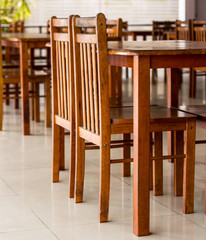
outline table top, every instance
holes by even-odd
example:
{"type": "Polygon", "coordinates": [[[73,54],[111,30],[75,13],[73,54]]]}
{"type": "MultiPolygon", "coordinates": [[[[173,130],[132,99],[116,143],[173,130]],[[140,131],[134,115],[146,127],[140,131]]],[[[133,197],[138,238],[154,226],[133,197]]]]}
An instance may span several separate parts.
{"type": "Polygon", "coordinates": [[[40,33],[42,34],[38,33],[2,33],[1,39],[2,38],[4,40],[6,39],[12,41],[49,41],[50,39],[50,35],[46,33],[40,33]]]}
{"type": "Polygon", "coordinates": [[[189,55],[206,54],[206,42],[191,41],[177,40],[165,40],[163,41],[130,41],[116,42],[118,41],[112,42],[113,41],[108,42],[108,46],[109,54],[112,55],[112,54],[117,55],[126,55],[130,56],[141,55],[182,55],[189,55]]]}

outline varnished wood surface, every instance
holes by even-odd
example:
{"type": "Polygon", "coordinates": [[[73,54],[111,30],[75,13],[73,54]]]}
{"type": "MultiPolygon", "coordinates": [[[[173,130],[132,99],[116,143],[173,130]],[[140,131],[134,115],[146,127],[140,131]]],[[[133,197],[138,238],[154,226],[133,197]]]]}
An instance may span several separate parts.
{"type": "Polygon", "coordinates": [[[35,48],[41,48],[45,47],[45,45],[49,40],[50,39],[49,34],[24,33],[4,33],[1,38],[2,46],[14,47],[20,49],[20,76],[21,82],[22,104],[22,116],[23,134],[25,135],[29,135],[30,133],[30,126],[29,107],[29,102],[28,83],[29,79],[28,72],[28,49],[35,48]]]}
{"type": "MultiPolygon", "coordinates": [[[[169,68],[168,75],[168,105],[178,104],[178,95],[176,90],[177,83],[179,78],[175,81],[172,76],[177,76],[176,69],[182,67],[204,67],[206,64],[206,44],[202,43],[180,40],[176,40],[172,41],[155,41],[139,42],[135,41],[119,42],[108,42],[109,61],[112,66],[121,66],[132,67],[134,72],[133,79],[133,98],[134,96],[133,107],[134,134],[133,136],[134,158],[133,171],[134,169],[133,186],[133,232],[138,236],[149,235],[149,143],[149,132],[151,131],[151,127],[155,125],[150,123],[150,112],[149,108],[150,100],[150,68],[169,68]]],[[[189,186],[187,183],[185,190],[183,191],[185,204],[183,211],[189,213],[193,211],[193,187],[189,190],[189,186]],[[191,191],[191,206],[187,200],[189,198],[186,191],[191,191]]],[[[165,125],[159,123],[157,128],[152,127],[153,131],[165,131],[171,131],[171,124],[176,126],[176,124],[170,123],[165,125]]],[[[180,122],[180,128],[173,131],[186,129],[187,132],[189,129],[184,122],[180,122]]],[[[190,152],[191,157],[194,161],[194,156],[193,152],[190,152]]],[[[194,143],[193,138],[189,140],[188,136],[188,142],[194,143]]],[[[193,182],[193,178],[189,179],[190,183],[193,182]]],[[[187,176],[184,182],[188,181],[188,177],[187,176]]],[[[192,171],[195,168],[191,167],[192,171]]],[[[186,148],[187,152],[189,148],[186,148]]],[[[188,167],[186,170],[188,173],[188,167]]]]}
{"type": "Polygon", "coordinates": [[[185,54],[183,55],[200,54],[205,54],[206,52],[206,43],[204,42],[187,41],[183,40],[164,40],[162,41],[140,41],[142,42],[134,41],[112,42],[108,42],[108,47],[109,53],[110,55],[115,54],[126,55],[130,56],[141,55],[180,55],[185,54]]]}
{"type": "MultiPolygon", "coordinates": [[[[186,113],[186,112],[176,110],[176,109],[169,108],[157,106],[151,106],[150,109],[150,123],[157,122],[173,122],[178,121],[176,122],[185,121],[190,118],[195,120],[196,118],[194,115],[186,113]]],[[[123,108],[114,108],[110,109],[110,114],[112,123],[133,123],[133,108],[131,107],[127,107],[123,108]]],[[[205,109],[206,111],[206,106],[205,109]]],[[[206,113],[205,116],[206,118],[206,113]]]]}
{"type": "Polygon", "coordinates": [[[206,121],[206,105],[190,105],[186,106],[181,106],[178,108],[187,113],[193,114],[197,116],[199,120],[206,121]]]}
{"type": "Polygon", "coordinates": [[[50,39],[50,35],[46,33],[41,33],[43,34],[37,33],[2,33],[2,38],[3,40],[6,39],[10,41],[21,41],[19,40],[24,41],[46,41],[44,40],[49,41],[50,39]]]}

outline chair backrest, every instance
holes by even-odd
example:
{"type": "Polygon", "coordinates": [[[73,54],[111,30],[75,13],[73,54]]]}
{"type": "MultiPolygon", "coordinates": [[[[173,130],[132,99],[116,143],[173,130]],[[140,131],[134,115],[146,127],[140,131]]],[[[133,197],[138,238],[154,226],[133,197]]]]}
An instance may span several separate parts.
{"type": "Polygon", "coordinates": [[[197,41],[206,41],[206,20],[193,20],[192,23],[192,40],[197,41]]]}
{"type": "Polygon", "coordinates": [[[107,35],[107,39],[110,41],[121,41],[122,39],[122,33],[123,23],[121,18],[116,19],[118,20],[106,20],[106,25],[107,25],[106,29],[107,35]]]}
{"type": "Polygon", "coordinates": [[[57,115],[62,118],[66,120],[70,121],[74,114],[73,111],[74,109],[73,104],[74,96],[73,63],[73,48],[71,28],[72,20],[72,15],[68,18],[60,18],[52,17],[50,22],[51,26],[50,36],[51,42],[51,49],[52,71],[52,78],[53,100],[53,115],[57,115]],[[68,33],[62,32],[62,29],[68,28],[68,33]]]}
{"type": "Polygon", "coordinates": [[[122,29],[126,31],[127,29],[128,31],[128,22],[127,21],[123,21],[122,24],[122,29]]]}
{"type": "MultiPolygon", "coordinates": [[[[107,40],[110,41],[121,41],[122,39],[122,35],[123,23],[121,18],[116,19],[118,20],[106,20],[106,24],[107,40]]],[[[95,28],[93,27],[89,27],[91,28],[85,28],[84,31],[86,33],[95,33],[95,28]]]]}
{"type": "Polygon", "coordinates": [[[96,17],[88,18],[81,18],[78,16],[73,17],[73,33],[74,55],[74,65],[75,87],[76,116],[77,129],[79,125],[90,132],[103,136],[107,137],[110,123],[109,102],[109,93],[108,70],[107,45],[106,24],[105,15],[100,13],[96,17]],[[96,33],[87,33],[86,28],[94,28],[96,33]]]}
{"type": "Polygon", "coordinates": [[[176,26],[175,25],[176,39],[179,40],[190,40],[192,39],[191,28],[191,20],[184,21],[176,20],[175,24],[176,26]]]}
{"type": "Polygon", "coordinates": [[[24,22],[22,21],[19,21],[15,22],[11,22],[9,25],[9,30],[10,32],[19,33],[17,32],[22,33],[24,32],[24,22]]]}
{"type": "Polygon", "coordinates": [[[155,40],[166,40],[166,32],[171,32],[175,31],[175,22],[173,21],[153,21],[152,28],[152,39],[155,40]]]}

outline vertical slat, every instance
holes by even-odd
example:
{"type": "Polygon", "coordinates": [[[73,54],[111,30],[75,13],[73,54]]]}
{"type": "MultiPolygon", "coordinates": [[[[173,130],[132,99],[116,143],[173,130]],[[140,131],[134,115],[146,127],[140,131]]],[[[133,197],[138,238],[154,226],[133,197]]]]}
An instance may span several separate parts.
{"type": "Polygon", "coordinates": [[[81,66],[81,76],[82,92],[82,100],[83,116],[83,127],[86,128],[86,110],[85,95],[85,87],[84,72],[83,56],[83,47],[81,43],[80,44],[80,50],[81,66]]]}
{"type": "Polygon", "coordinates": [[[70,73],[71,69],[70,71],[69,58],[69,45],[68,47],[69,43],[67,42],[65,43],[66,55],[66,75],[67,91],[67,100],[68,116],[68,120],[70,120],[70,106],[71,102],[70,101],[70,81],[71,81],[70,77],[70,73]]]}
{"type": "Polygon", "coordinates": [[[59,56],[59,71],[60,87],[60,92],[59,90],[60,94],[60,101],[61,113],[61,117],[65,118],[64,117],[64,109],[63,94],[63,85],[62,72],[62,68],[61,53],[61,45],[60,41],[58,41],[58,45],[59,51],[58,50],[59,56]]]}
{"type": "Polygon", "coordinates": [[[59,67],[59,53],[58,42],[56,42],[56,51],[57,55],[56,53],[57,68],[57,88],[58,104],[58,115],[61,116],[61,112],[60,97],[60,81],[59,70],[60,72],[59,67]]]}
{"type": "Polygon", "coordinates": [[[91,45],[89,44],[87,44],[87,49],[88,63],[89,79],[89,87],[90,101],[91,117],[91,129],[93,133],[95,131],[94,122],[94,104],[93,87],[92,71],[91,56],[91,45]]]}
{"type": "Polygon", "coordinates": [[[96,52],[96,48],[95,44],[92,44],[92,64],[93,74],[94,90],[94,101],[95,117],[95,128],[96,134],[99,134],[99,106],[98,93],[98,89],[97,72],[97,67],[96,52]]]}
{"type": "Polygon", "coordinates": [[[88,66],[87,57],[86,44],[83,44],[84,60],[84,70],[85,78],[86,94],[86,110],[87,124],[87,128],[90,132],[91,128],[90,115],[90,108],[89,93],[89,87],[88,72],[88,66]]]}
{"type": "Polygon", "coordinates": [[[62,59],[62,79],[63,93],[64,109],[64,118],[67,119],[68,119],[68,114],[67,103],[68,105],[67,100],[67,91],[66,76],[65,55],[65,42],[61,42],[62,59]]]}

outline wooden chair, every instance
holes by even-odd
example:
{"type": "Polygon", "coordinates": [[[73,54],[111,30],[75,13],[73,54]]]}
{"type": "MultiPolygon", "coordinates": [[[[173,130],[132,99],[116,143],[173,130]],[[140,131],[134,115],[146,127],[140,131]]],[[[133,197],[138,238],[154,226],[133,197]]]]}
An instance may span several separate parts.
{"type": "MultiPolygon", "coordinates": [[[[18,95],[15,88],[15,91],[11,88],[9,88],[9,92],[6,92],[5,89],[1,88],[1,83],[5,86],[9,85],[10,84],[20,84],[20,73],[19,69],[15,68],[2,68],[2,54],[1,41],[0,43],[0,63],[1,61],[0,70],[0,74],[2,78],[2,80],[0,84],[0,90],[2,93],[0,92],[0,97],[1,97],[5,99],[5,100],[10,99],[18,99],[22,96],[20,96],[20,91],[18,88],[18,95]],[[2,97],[1,94],[4,96],[2,97]]],[[[50,75],[44,74],[42,74],[37,71],[32,71],[30,68],[29,73],[29,83],[40,83],[44,84],[45,93],[44,97],[45,99],[45,123],[46,127],[50,127],[51,123],[51,109],[50,111],[51,105],[50,82],[51,78],[50,75]]],[[[36,97],[36,95],[38,95],[37,98],[41,97],[43,96],[39,96],[37,92],[32,92],[30,97],[36,97]]],[[[3,112],[3,105],[0,100],[1,109],[0,112],[3,112]]],[[[0,37],[1,35],[1,28],[0,30],[0,37]]]]}
{"type": "Polygon", "coordinates": [[[111,20],[107,19],[106,22],[107,26],[106,28],[107,36],[107,40],[110,41],[122,41],[122,33],[123,23],[121,18],[116,19],[118,20],[111,20]]]}
{"type": "Polygon", "coordinates": [[[176,39],[179,40],[191,40],[191,20],[184,21],[176,20],[175,25],[176,39]]]}
{"type": "Polygon", "coordinates": [[[53,182],[59,182],[59,170],[64,170],[64,129],[70,131],[70,163],[69,172],[70,170],[69,196],[72,197],[74,196],[75,165],[75,127],[74,90],[73,69],[73,45],[72,38],[71,25],[72,15],[67,19],[62,19],[54,17],[51,18],[51,30],[50,34],[51,44],[52,73],[52,80],[53,102],[52,101],[53,111],[52,115],[53,121],[53,130],[52,134],[53,144],[53,182]],[[67,33],[62,32],[63,27],[68,29],[67,33]]]}
{"type": "MultiPolygon", "coordinates": [[[[128,163],[132,162],[131,157],[125,154],[122,159],[110,159],[110,149],[114,147],[122,147],[132,142],[124,141],[111,142],[111,134],[131,134],[133,131],[133,108],[109,108],[109,91],[107,51],[106,20],[104,14],[99,14],[94,18],[81,18],[78,16],[73,17],[73,32],[74,62],[76,125],[76,183],[75,200],[78,204],[83,201],[84,170],[85,162],[85,149],[90,146],[93,149],[100,148],[100,178],[99,221],[104,222],[108,221],[110,186],[110,163],[128,163]],[[96,28],[95,34],[85,34],[85,28],[96,28]]],[[[184,212],[188,213],[193,212],[194,198],[194,163],[195,116],[184,114],[175,110],[164,108],[151,108],[150,132],[177,131],[182,137],[185,130],[185,154],[178,148],[176,158],[181,160],[175,163],[176,175],[177,177],[182,174],[182,168],[177,166],[183,164],[182,158],[185,158],[184,165],[184,187],[183,191],[184,199],[184,212]]],[[[155,166],[155,172],[158,168],[162,172],[161,159],[175,158],[172,156],[160,156],[158,151],[157,155],[150,158],[153,160],[159,160],[154,162],[155,166]]],[[[157,179],[161,179],[160,174],[154,174],[154,190],[157,185],[157,179]]],[[[183,147],[183,140],[180,139],[179,145],[183,147]]],[[[176,189],[182,188],[181,183],[176,189]]]]}
{"type": "MultiPolygon", "coordinates": [[[[152,26],[152,39],[153,41],[158,40],[167,40],[166,32],[171,32],[175,31],[175,22],[173,21],[153,21],[152,26]]],[[[152,69],[152,83],[155,84],[157,79],[157,69],[152,69]]],[[[166,70],[165,68],[164,76],[164,80],[166,83],[166,70]]]]}
{"type": "Polygon", "coordinates": [[[24,22],[22,21],[18,21],[14,22],[11,22],[9,25],[9,31],[12,32],[16,32],[14,33],[19,32],[23,32],[24,30],[24,22]]]}
{"type": "MultiPolygon", "coordinates": [[[[191,23],[191,32],[192,34],[191,39],[194,41],[206,41],[206,21],[204,20],[193,20],[191,23]]],[[[192,88],[193,86],[191,93],[191,97],[195,98],[196,94],[196,81],[197,71],[204,73],[206,72],[206,67],[202,67],[200,68],[193,68],[192,74],[191,76],[192,88]]],[[[205,88],[206,90],[206,86],[205,84],[205,88]]]]}
{"type": "MultiPolygon", "coordinates": [[[[74,90],[73,83],[74,85],[73,72],[73,55],[72,46],[73,46],[71,38],[72,37],[71,20],[72,16],[70,16],[69,19],[63,19],[52,17],[51,22],[51,49],[52,63],[53,99],[53,182],[59,182],[59,174],[60,170],[64,169],[64,129],[70,131],[70,171],[69,196],[74,198],[75,154],[75,136],[74,134],[75,130],[74,107],[74,90]],[[68,110],[64,109],[67,105],[68,110]]],[[[110,104],[111,108],[124,107],[130,107],[132,104],[132,99],[130,98],[125,99],[121,98],[110,98],[110,104]]],[[[123,176],[130,176],[130,164],[126,163],[123,167],[123,176]]],[[[93,33],[94,31],[89,28],[89,32],[93,33]]],[[[130,136],[124,136],[128,139],[130,136]]]]}
{"type": "MultiPolygon", "coordinates": [[[[190,19],[186,21],[184,21],[176,20],[175,24],[175,28],[176,40],[192,40],[191,24],[191,20],[190,19]]],[[[193,95],[194,89],[193,77],[194,72],[192,68],[190,68],[189,75],[189,97],[192,97],[193,95]]],[[[185,73],[182,71],[181,69],[182,73],[185,73]]],[[[182,82],[182,77],[181,79],[182,82]]],[[[180,75],[182,76],[182,74],[180,75]]]]}
{"type": "MultiPolygon", "coordinates": [[[[18,68],[19,66],[19,49],[9,47],[5,47],[5,52],[3,56],[4,60],[3,68],[18,68]]],[[[9,96],[9,92],[14,91],[15,91],[16,95],[16,100],[15,98],[14,105],[15,109],[18,109],[19,107],[19,101],[18,96],[19,88],[19,84],[15,84],[14,87],[12,87],[8,84],[6,84],[5,88],[7,100],[6,98],[6,105],[9,105],[10,100],[9,96]]],[[[24,22],[22,21],[17,21],[15,22],[11,22],[9,25],[9,32],[18,33],[23,33],[24,31],[24,22]]]]}

